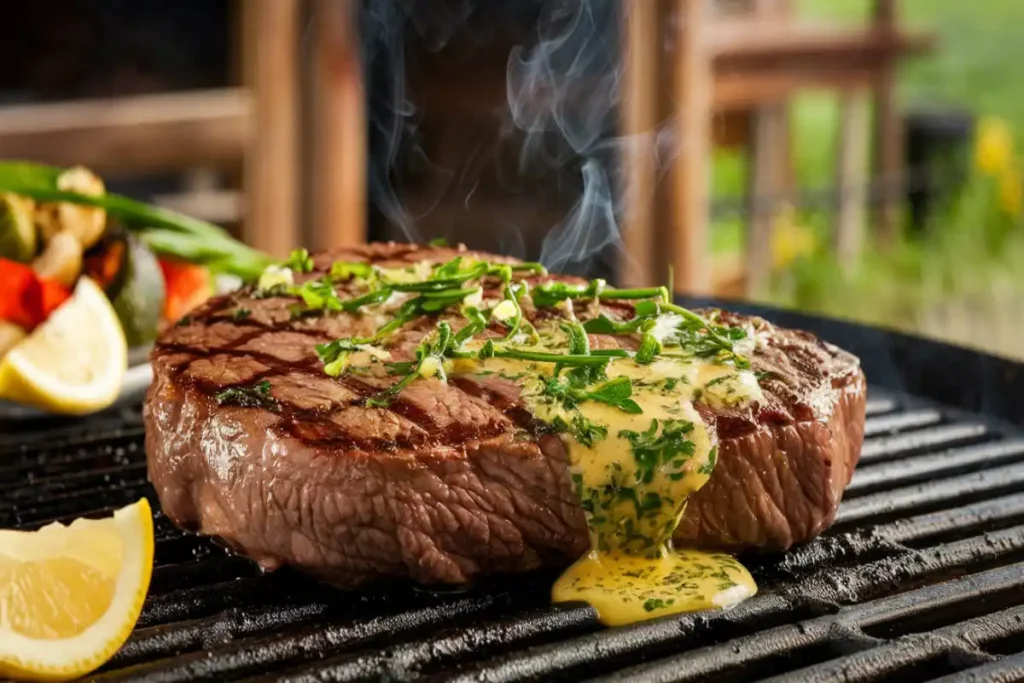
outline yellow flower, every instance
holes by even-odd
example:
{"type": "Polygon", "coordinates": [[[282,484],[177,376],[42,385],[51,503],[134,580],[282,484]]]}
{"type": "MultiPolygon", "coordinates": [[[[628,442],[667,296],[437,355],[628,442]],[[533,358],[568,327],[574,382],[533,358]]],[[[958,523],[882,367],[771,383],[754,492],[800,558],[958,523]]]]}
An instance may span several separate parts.
{"type": "Polygon", "coordinates": [[[775,221],[772,237],[772,243],[771,247],[773,264],[777,268],[784,268],[798,258],[813,253],[817,246],[817,240],[815,232],[805,225],[798,223],[795,213],[790,207],[781,211],[775,221]]]}
{"type": "Polygon", "coordinates": [[[1022,181],[1021,169],[1014,164],[998,176],[999,204],[1001,208],[1006,214],[1013,216],[1020,214],[1022,200],[1022,181]]]}
{"type": "Polygon", "coordinates": [[[1011,164],[1014,154],[1014,148],[1013,137],[1009,127],[1005,121],[999,118],[985,117],[979,123],[975,147],[975,166],[982,172],[989,175],[996,175],[1006,170],[1011,164]]]}

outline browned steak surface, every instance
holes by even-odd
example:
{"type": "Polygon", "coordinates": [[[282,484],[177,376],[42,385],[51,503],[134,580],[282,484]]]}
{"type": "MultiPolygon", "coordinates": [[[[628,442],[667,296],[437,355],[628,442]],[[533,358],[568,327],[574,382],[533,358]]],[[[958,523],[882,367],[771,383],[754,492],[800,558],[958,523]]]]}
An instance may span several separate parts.
{"type": "MultiPolygon", "coordinates": [[[[379,577],[409,577],[425,583],[459,583],[481,574],[513,572],[569,563],[588,548],[587,527],[568,475],[566,450],[559,436],[544,434],[518,400],[518,387],[504,379],[457,377],[446,383],[433,378],[414,381],[389,408],[366,407],[364,400],[388,383],[360,376],[327,377],[314,351],[315,344],[372,332],[377,325],[365,315],[342,313],[292,319],[292,297],[256,298],[250,288],[217,298],[161,336],[153,353],[154,378],[144,410],[149,473],[167,515],[180,526],[216,536],[269,569],[286,563],[339,584],[356,585],[379,577]],[[272,401],[256,406],[220,405],[214,396],[226,388],[248,386],[266,380],[272,401]]],[[[856,358],[803,332],[779,329],[756,318],[758,344],[750,359],[760,378],[764,401],[742,409],[699,408],[720,439],[718,463],[708,484],[691,499],[675,539],[702,546],[736,549],[783,549],[814,537],[830,524],[861,451],[866,383],[856,358]]],[[[334,260],[367,260],[386,266],[452,259],[454,249],[375,244],[315,257],[316,271],[303,277],[320,277],[334,260]]],[[[394,359],[406,359],[436,319],[412,321],[389,341],[394,359]]],[[[617,345],[618,339],[591,337],[595,346],[617,345]]],[[[724,320],[739,323],[748,319],[724,313],[724,320]]],[[[532,318],[553,313],[524,310],[532,318]]],[[[582,318],[596,311],[576,310],[582,318]]]]}

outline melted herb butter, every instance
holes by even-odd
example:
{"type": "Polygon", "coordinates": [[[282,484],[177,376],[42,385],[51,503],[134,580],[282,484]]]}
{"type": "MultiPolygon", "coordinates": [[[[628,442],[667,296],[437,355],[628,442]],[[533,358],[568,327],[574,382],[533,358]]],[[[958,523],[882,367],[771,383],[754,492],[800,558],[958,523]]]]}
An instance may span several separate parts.
{"type": "Polygon", "coordinates": [[[594,607],[605,625],[619,625],[670,614],[732,605],[756,593],[756,586],[748,571],[728,555],[672,547],[671,537],[683,514],[688,497],[708,481],[717,455],[715,440],[693,405],[697,399],[736,405],[760,396],[754,373],[697,359],[660,359],[642,366],[627,358],[613,360],[606,369],[609,380],[624,375],[632,379],[632,397],[643,412],[634,414],[590,399],[568,406],[544,390],[551,366],[494,358],[484,361],[455,361],[453,372],[497,374],[520,382],[527,407],[540,419],[565,428],[572,477],[590,528],[592,550],[566,571],[553,587],[553,602],[585,601],[594,607]]]}
{"type": "Polygon", "coordinates": [[[695,550],[684,549],[668,551],[654,558],[591,551],[568,569],[555,583],[552,593],[553,602],[586,602],[596,609],[602,623],[609,626],[623,625],[670,614],[734,605],[756,593],[756,586],[748,571],[731,556],[695,550]]]}

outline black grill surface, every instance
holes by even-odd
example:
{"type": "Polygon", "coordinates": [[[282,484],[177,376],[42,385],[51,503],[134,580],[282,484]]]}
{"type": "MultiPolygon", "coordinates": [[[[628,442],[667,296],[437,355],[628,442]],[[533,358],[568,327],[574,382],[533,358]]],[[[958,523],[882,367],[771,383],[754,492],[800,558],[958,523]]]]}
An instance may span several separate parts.
{"type": "MultiPolygon", "coordinates": [[[[287,571],[263,576],[249,561],[231,556],[209,540],[183,533],[156,513],[156,565],[149,597],[131,640],[90,680],[167,682],[193,680],[305,681],[521,681],[525,680],[682,681],[1024,681],[1024,430],[1007,421],[877,386],[869,392],[867,435],[863,456],[832,529],[808,545],[780,556],[743,558],[759,583],[760,594],[731,610],[684,615],[617,629],[604,629],[585,605],[550,606],[548,596],[554,573],[540,573],[444,592],[390,585],[359,593],[337,591],[287,571]]],[[[31,528],[83,514],[98,515],[145,496],[159,509],[146,477],[141,419],[137,405],[79,422],[50,421],[0,425],[0,527],[31,528]]]]}

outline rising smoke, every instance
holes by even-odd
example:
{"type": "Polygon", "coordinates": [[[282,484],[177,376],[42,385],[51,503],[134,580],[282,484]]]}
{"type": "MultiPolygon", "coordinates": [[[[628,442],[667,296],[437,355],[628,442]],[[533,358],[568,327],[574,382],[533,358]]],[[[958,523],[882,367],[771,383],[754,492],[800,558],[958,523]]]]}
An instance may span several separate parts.
{"type": "MultiPolygon", "coordinates": [[[[550,229],[543,241],[540,260],[552,270],[575,272],[585,271],[592,260],[620,244],[620,218],[627,199],[633,200],[634,188],[627,187],[620,160],[627,146],[639,146],[654,157],[669,147],[665,131],[627,137],[617,135],[624,69],[621,54],[624,16],[622,0],[534,0],[539,9],[538,21],[523,43],[513,48],[508,56],[506,77],[507,111],[500,113],[505,121],[502,137],[518,146],[518,175],[523,176],[546,169],[578,189],[579,197],[564,219],[550,229]]],[[[370,201],[413,242],[421,238],[394,188],[391,175],[398,158],[422,153],[412,143],[416,109],[407,99],[404,76],[404,40],[410,26],[429,49],[438,50],[479,11],[495,11],[485,0],[455,0],[420,2],[413,0],[366,0],[364,15],[363,37],[366,60],[388,74],[388,87],[370,101],[371,134],[377,137],[374,147],[384,152],[371,161],[370,201]]],[[[525,253],[523,238],[516,226],[492,226],[501,233],[500,244],[510,253],[525,253]]]]}

